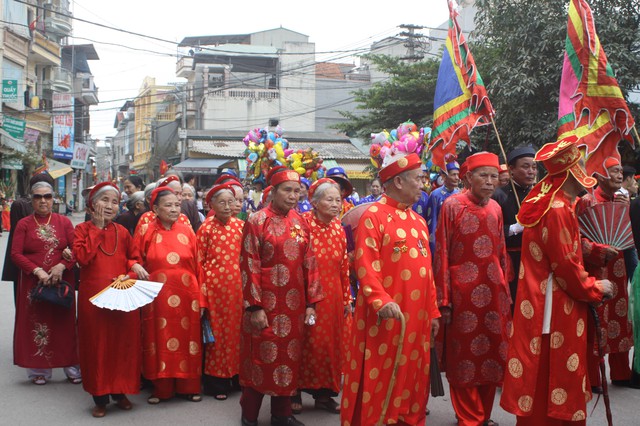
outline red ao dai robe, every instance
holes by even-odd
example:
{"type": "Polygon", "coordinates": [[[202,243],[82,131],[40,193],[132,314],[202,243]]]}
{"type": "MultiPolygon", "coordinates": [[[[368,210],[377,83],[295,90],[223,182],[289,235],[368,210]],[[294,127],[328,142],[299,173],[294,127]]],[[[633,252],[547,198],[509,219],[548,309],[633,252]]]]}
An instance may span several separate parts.
{"type": "MultiPolygon", "coordinates": [[[[595,243],[583,238],[582,242],[585,255],[586,268],[589,273],[598,279],[609,279],[613,284],[613,297],[605,302],[596,309],[600,320],[600,334],[602,350],[602,354],[628,352],[633,346],[633,335],[632,324],[628,315],[628,305],[629,297],[627,289],[628,282],[623,251],[619,251],[618,255],[605,264],[604,260],[603,245],[595,243]]],[[[596,188],[593,195],[586,195],[576,204],[576,214],[580,215],[585,208],[599,203],[613,202],[600,188],[596,188]]]]}
{"type": "Polygon", "coordinates": [[[134,238],[135,256],[142,258],[144,267],[150,274],[149,280],[164,283],[163,288],[152,303],[142,307],[143,373],[146,378],[151,380],[168,378],[189,379],[200,377],[202,363],[201,350],[200,307],[206,307],[206,300],[199,286],[200,267],[197,258],[196,238],[191,227],[177,221],[167,231],[157,219],[152,222],[141,225],[134,238]]]}
{"type": "Polygon", "coordinates": [[[480,205],[470,192],[450,196],[443,205],[436,233],[436,250],[434,267],[439,306],[452,308],[451,323],[445,327],[444,369],[451,386],[466,387],[488,385],[499,385],[503,379],[508,343],[508,338],[512,325],[510,311],[511,301],[506,278],[507,262],[501,208],[495,201],[490,199],[486,205],[480,205]]]}
{"type": "MultiPolygon", "coordinates": [[[[135,230],[134,235],[137,234],[143,224],[148,224],[155,221],[157,215],[151,210],[150,210],[143,213],[140,218],[137,225],[135,230]]],[[[177,222],[185,224],[191,227],[191,224],[187,216],[182,212],[179,217],[177,222]]]]}
{"type": "Polygon", "coordinates": [[[591,399],[591,390],[587,374],[587,321],[589,313],[589,304],[602,300],[602,288],[584,269],[583,258],[578,223],[569,199],[560,191],[549,210],[536,226],[524,229],[517,297],[514,312],[514,332],[511,338],[507,360],[508,372],[505,376],[501,404],[504,409],[519,416],[541,415],[533,410],[534,398],[539,371],[548,369],[549,391],[547,397],[547,416],[561,420],[580,421],[586,418],[586,402],[591,399]],[[552,291],[552,302],[549,335],[549,364],[546,368],[540,365],[545,299],[547,291],[552,291]],[[551,284],[549,280],[549,273],[553,273],[551,284]]]}
{"type": "Polygon", "coordinates": [[[142,260],[134,258],[132,238],[127,229],[116,223],[110,224],[104,229],[100,229],[90,222],[83,222],[76,227],[73,251],[80,268],[80,283],[78,297],[78,322],[80,363],[83,379],[83,388],[92,395],[121,394],[135,394],[139,392],[140,386],[141,356],[140,347],[141,343],[140,314],[138,310],[128,312],[98,308],[90,302],[90,298],[104,289],[114,278],[127,273],[132,265],[142,260]]]}
{"type": "Polygon", "coordinates": [[[378,311],[389,302],[396,302],[404,315],[406,323],[405,337],[395,384],[383,424],[396,423],[400,420],[412,425],[424,420],[429,379],[431,320],[440,316],[437,306],[428,242],[429,238],[426,222],[407,205],[399,203],[384,194],[379,201],[370,206],[360,219],[356,234],[355,266],[360,284],[356,305],[352,340],[346,358],[345,376],[341,407],[341,422],[343,426],[373,425],[378,422],[389,385],[398,346],[401,327],[400,321],[388,319],[379,323],[378,311]]]}
{"type": "Polygon", "coordinates": [[[282,216],[269,205],[252,215],[245,224],[241,255],[244,307],[262,307],[267,315],[269,327],[257,332],[250,324],[251,312],[245,311],[242,321],[240,384],[272,396],[290,396],[297,392],[301,359],[304,320],[306,305],[322,301],[323,295],[308,224],[293,210],[282,216]]]}
{"type": "Polygon", "coordinates": [[[199,257],[201,262],[209,310],[209,318],[216,343],[206,345],[205,362],[205,374],[216,377],[229,378],[239,374],[240,364],[240,328],[242,316],[242,283],[239,263],[242,233],[244,222],[234,217],[229,218],[228,222],[224,224],[214,217],[208,217],[198,230],[197,235],[199,257]]]}
{"type": "Polygon", "coordinates": [[[341,387],[341,377],[345,353],[345,346],[351,322],[350,317],[344,319],[344,308],[350,306],[351,300],[349,277],[349,263],[346,250],[346,237],[339,219],[335,218],[328,224],[319,220],[312,210],[302,214],[309,225],[320,276],[320,281],[326,298],[316,308],[317,320],[313,327],[305,327],[301,377],[299,388],[304,389],[329,389],[337,394],[341,387]]]}
{"type": "Polygon", "coordinates": [[[62,279],[73,285],[74,277],[71,270],[76,260],[67,261],[62,258],[64,248],[72,246],[74,237],[73,225],[67,217],[52,212],[48,225],[47,217],[41,218],[32,214],[20,220],[15,228],[11,252],[11,259],[19,269],[18,278],[18,289],[14,335],[14,364],[25,368],[40,369],[72,366],[78,363],[78,352],[76,326],[76,307],[75,300],[71,307],[67,308],[42,301],[31,300],[30,292],[38,283],[32,272],[36,267],[42,267],[47,272],[58,263],[63,263],[66,268],[62,279]]]}

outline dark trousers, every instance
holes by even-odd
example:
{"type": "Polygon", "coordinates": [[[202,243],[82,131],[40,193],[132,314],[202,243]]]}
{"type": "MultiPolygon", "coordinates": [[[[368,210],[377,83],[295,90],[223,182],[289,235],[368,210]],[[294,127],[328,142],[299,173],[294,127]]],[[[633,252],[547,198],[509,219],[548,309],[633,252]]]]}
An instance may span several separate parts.
{"type": "MultiPolygon", "coordinates": [[[[243,388],[240,403],[242,410],[242,416],[245,420],[253,422],[257,421],[264,394],[252,388],[244,386],[243,388]]],[[[271,415],[278,417],[288,417],[292,415],[291,404],[291,396],[271,396],[271,415]]]]}
{"type": "Polygon", "coordinates": [[[105,395],[92,395],[95,405],[100,406],[104,406],[108,405],[110,401],[110,396],[113,401],[118,401],[124,398],[126,396],[123,394],[107,394],[105,395]]]}

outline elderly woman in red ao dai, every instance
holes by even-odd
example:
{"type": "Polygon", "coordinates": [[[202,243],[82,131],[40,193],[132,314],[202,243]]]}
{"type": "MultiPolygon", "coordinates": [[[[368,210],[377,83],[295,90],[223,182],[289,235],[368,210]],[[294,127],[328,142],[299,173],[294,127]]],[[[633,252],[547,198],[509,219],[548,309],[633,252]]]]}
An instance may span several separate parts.
{"type": "MultiPolygon", "coordinates": [[[[349,265],[346,249],[346,237],[338,216],[341,210],[342,202],[339,185],[330,179],[324,178],[313,183],[309,190],[309,198],[314,210],[304,213],[303,217],[309,225],[320,274],[320,281],[325,293],[325,301],[316,308],[317,317],[315,327],[306,327],[299,388],[314,396],[315,408],[335,413],[339,412],[338,403],[332,399],[340,393],[342,369],[345,353],[345,344],[348,340],[348,326],[351,322],[351,296],[349,284],[349,265]]],[[[294,412],[301,409],[300,401],[293,400],[292,407],[294,412]]]]}
{"type": "Polygon", "coordinates": [[[207,194],[206,201],[215,214],[207,218],[197,233],[198,252],[202,267],[209,309],[208,313],[215,339],[214,343],[206,345],[205,366],[205,378],[213,389],[214,397],[219,400],[226,400],[232,381],[237,382],[240,366],[240,330],[242,315],[242,283],[239,264],[242,234],[244,222],[234,216],[236,200],[232,185],[228,182],[214,186],[207,194]]]}

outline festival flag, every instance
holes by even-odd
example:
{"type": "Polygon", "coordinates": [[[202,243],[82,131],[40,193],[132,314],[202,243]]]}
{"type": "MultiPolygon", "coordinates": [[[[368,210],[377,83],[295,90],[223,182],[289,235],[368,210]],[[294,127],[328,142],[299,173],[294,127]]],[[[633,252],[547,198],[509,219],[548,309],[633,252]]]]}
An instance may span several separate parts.
{"type": "Polygon", "coordinates": [[[48,171],[49,167],[48,160],[44,154],[42,156],[42,161],[37,166],[34,170],[32,174],[34,176],[38,174],[44,173],[48,171]]]}
{"type": "Polygon", "coordinates": [[[159,172],[161,176],[165,176],[164,175],[169,169],[169,167],[166,161],[161,159],[159,167],[159,172]]]}
{"type": "Polygon", "coordinates": [[[491,118],[495,113],[487,94],[486,89],[456,18],[458,14],[452,0],[448,0],[450,15],[448,33],[436,84],[434,104],[434,120],[431,138],[428,149],[431,153],[431,161],[445,171],[445,155],[450,154],[455,155],[457,142],[463,141],[469,144],[469,134],[475,127],[491,123],[491,118]]]}
{"type": "Polygon", "coordinates": [[[620,158],[617,147],[622,138],[634,143],[629,134],[635,123],[599,40],[596,31],[592,12],[586,0],[571,0],[569,7],[563,71],[560,85],[558,135],[559,140],[573,134],[580,137],[579,145],[585,149],[586,160],[585,164],[588,174],[598,173],[603,176],[608,176],[604,163],[608,157],[620,158]]]}

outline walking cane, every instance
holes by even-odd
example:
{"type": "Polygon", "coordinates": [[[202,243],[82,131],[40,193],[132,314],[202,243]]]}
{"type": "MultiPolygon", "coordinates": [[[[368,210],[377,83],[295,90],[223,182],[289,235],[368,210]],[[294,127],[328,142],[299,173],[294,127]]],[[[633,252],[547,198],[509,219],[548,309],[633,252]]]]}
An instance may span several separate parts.
{"type": "Polygon", "coordinates": [[[401,313],[400,318],[401,324],[401,328],[400,335],[393,368],[391,377],[384,402],[382,407],[382,411],[379,420],[376,425],[381,426],[385,424],[384,421],[390,400],[396,380],[397,372],[402,354],[403,344],[405,335],[406,325],[406,321],[403,313],[401,313]]]}
{"type": "MultiPolygon", "coordinates": [[[[596,338],[598,351],[599,363],[599,367],[601,375],[602,393],[605,406],[606,415],[607,421],[609,426],[613,425],[612,419],[612,415],[609,396],[608,391],[608,387],[606,375],[606,369],[603,356],[601,347],[600,324],[600,320],[596,310],[593,306],[589,306],[594,319],[596,331],[596,338]]],[[[595,404],[594,407],[595,410],[595,404]]]]}

